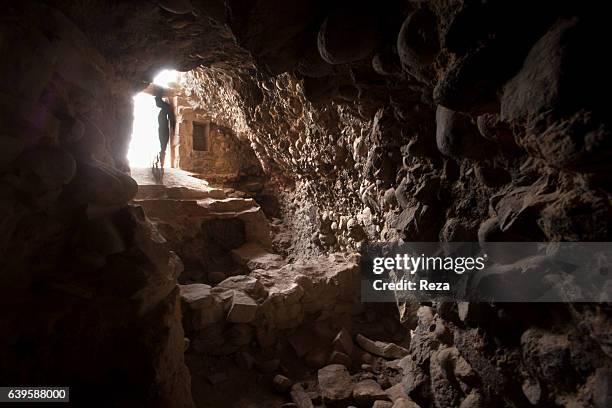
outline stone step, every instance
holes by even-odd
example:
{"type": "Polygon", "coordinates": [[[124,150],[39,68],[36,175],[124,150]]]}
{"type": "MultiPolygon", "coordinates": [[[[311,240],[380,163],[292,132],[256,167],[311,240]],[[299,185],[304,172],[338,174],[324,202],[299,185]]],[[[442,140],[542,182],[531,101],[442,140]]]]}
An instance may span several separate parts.
{"type": "Polygon", "coordinates": [[[221,213],[228,212],[239,212],[246,211],[253,208],[259,208],[258,204],[252,199],[236,198],[226,198],[222,199],[212,199],[198,200],[198,205],[203,206],[209,208],[215,212],[221,213]]]}
{"type": "Polygon", "coordinates": [[[226,197],[225,192],[221,189],[216,188],[198,189],[194,189],[186,187],[171,187],[160,184],[148,184],[146,185],[139,185],[138,192],[135,199],[210,199],[222,199],[226,197]]]}
{"type": "Polygon", "coordinates": [[[262,269],[267,270],[281,267],[286,263],[283,257],[279,255],[271,253],[261,246],[255,243],[249,242],[236,249],[232,250],[231,252],[233,260],[238,264],[244,266],[251,271],[258,269],[262,269]]]}
{"type": "Polygon", "coordinates": [[[176,199],[204,199],[208,198],[221,199],[227,197],[222,189],[212,187],[204,180],[197,178],[195,174],[182,170],[174,168],[165,169],[165,173],[161,182],[156,181],[152,174],[151,168],[131,168],[131,177],[137,182],[139,189],[136,199],[161,199],[165,198],[176,199]]]}
{"type": "Polygon", "coordinates": [[[265,248],[270,248],[272,243],[269,223],[264,213],[253,199],[227,198],[225,199],[207,199],[201,200],[179,199],[144,199],[134,200],[134,203],[141,205],[144,209],[147,216],[151,219],[168,223],[187,223],[196,229],[200,229],[201,221],[205,219],[225,219],[236,218],[241,220],[244,224],[247,242],[256,243],[265,248]]]}
{"type": "Polygon", "coordinates": [[[236,198],[222,199],[182,199],[160,198],[151,198],[149,199],[135,199],[134,202],[143,206],[148,217],[164,219],[189,216],[191,217],[196,216],[207,217],[212,216],[219,217],[225,215],[234,216],[247,211],[257,211],[259,208],[253,199],[240,199],[236,198]]]}

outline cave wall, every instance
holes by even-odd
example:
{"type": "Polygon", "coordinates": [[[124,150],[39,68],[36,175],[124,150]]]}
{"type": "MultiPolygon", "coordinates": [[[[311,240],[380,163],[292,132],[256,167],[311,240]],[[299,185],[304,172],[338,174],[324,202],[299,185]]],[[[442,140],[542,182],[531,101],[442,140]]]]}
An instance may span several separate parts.
{"type": "MultiPolygon", "coordinates": [[[[610,240],[610,126],[606,102],[610,89],[610,63],[599,44],[611,34],[599,4],[543,1],[527,5],[509,1],[391,1],[387,3],[260,0],[125,2],[55,0],[50,9],[33,1],[7,7],[2,22],[1,52],[13,62],[0,68],[2,142],[2,329],[2,374],[15,381],[14,366],[27,368],[17,374],[21,382],[69,381],[86,386],[123,384],[108,401],[167,401],[169,406],[190,406],[188,382],[179,349],[182,345],[174,282],[180,267],[136,207],[125,206],[135,192],[135,184],[124,174],[131,113],[130,96],[147,85],[158,68],[171,67],[186,71],[204,65],[209,68],[194,73],[192,92],[204,104],[214,101],[216,121],[249,142],[271,179],[293,233],[293,252],[305,255],[356,248],[364,240],[610,240]],[[82,356],[93,356],[85,369],[82,356]],[[116,282],[131,282],[118,289],[116,282]]],[[[405,387],[414,399],[440,406],[513,406],[542,405],[609,406],[610,361],[612,346],[609,305],[469,305],[437,304],[422,308],[411,347],[416,362],[406,370],[405,387]],[[465,361],[473,371],[463,372],[444,369],[465,361]]]]}
{"type": "Polygon", "coordinates": [[[131,87],[74,23],[58,10],[35,2],[26,2],[5,9],[0,26],[0,48],[3,61],[0,67],[0,148],[1,152],[0,169],[0,327],[3,334],[0,340],[0,380],[3,384],[71,386],[70,401],[77,406],[126,406],[192,407],[189,376],[183,360],[184,339],[176,278],[183,268],[179,258],[169,252],[164,240],[149,224],[141,207],[128,204],[137,191],[137,184],[125,172],[125,151],[131,129],[131,87]]]}
{"type": "MultiPolygon", "coordinates": [[[[228,22],[239,44],[251,52],[258,68],[219,78],[214,69],[202,68],[188,76],[194,99],[223,116],[247,137],[268,174],[276,181],[286,222],[292,226],[292,250],[301,256],[336,250],[354,250],[367,241],[610,241],[610,124],[604,96],[610,89],[609,63],[592,45],[610,33],[594,5],[540,2],[527,10],[505,0],[483,3],[467,1],[390,2],[383,7],[365,2],[338,2],[323,8],[301,2],[290,11],[271,1],[244,2],[228,0],[228,22]]],[[[406,369],[405,388],[415,400],[426,406],[605,406],[610,403],[610,349],[608,305],[487,305],[446,303],[426,306],[420,312],[430,316],[417,326],[411,348],[416,363],[406,369]],[[444,370],[464,363],[470,367],[470,379],[444,370]]]]}
{"type": "MultiPolygon", "coordinates": [[[[586,72],[579,69],[583,58],[597,58],[575,44],[595,39],[593,10],[543,5],[534,8],[520,35],[507,22],[517,11],[506,1],[485,5],[456,2],[395,3],[383,12],[373,6],[362,5],[376,20],[362,51],[344,32],[363,23],[345,6],[337,6],[342,18],[331,14],[320,27],[318,37],[299,44],[303,51],[313,46],[318,55],[282,55],[284,61],[275,66],[259,61],[265,47],[278,49],[293,43],[282,36],[257,38],[239,44],[250,50],[262,68],[260,72],[242,72],[221,80],[213,69],[188,74],[187,85],[200,104],[224,117],[220,119],[247,137],[269,173],[301,186],[292,191],[316,201],[319,235],[309,236],[315,246],[326,250],[355,248],[362,239],[455,240],[607,240],[610,235],[606,156],[609,152],[608,121],[602,110],[602,91],[609,83],[586,81],[586,72]],[[325,35],[338,35],[337,49],[326,49],[325,35]],[[403,16],[394,25],[382,25],[393,10],[403,16]],[[285,63],[293,72],[270,77],[266,72],[277,72],[285,63]]],[[[229,18],[236,36],[265,27],[287,28],[288,22],[257,14],[271,3],[261,1],[252,6],[252,14],[241,26],[229,18]]],[[[598,72],[607,64],[603,59],[594,64],[598,72]]]]}

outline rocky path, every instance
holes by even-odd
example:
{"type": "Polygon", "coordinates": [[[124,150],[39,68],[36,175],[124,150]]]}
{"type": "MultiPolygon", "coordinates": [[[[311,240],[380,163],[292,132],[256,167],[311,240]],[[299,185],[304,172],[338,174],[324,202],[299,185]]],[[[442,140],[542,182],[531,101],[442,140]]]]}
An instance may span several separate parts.
{"type": "Polygon", "coordinates": [[[336,254],[291,262],[271,250],[271,232],[268,221],[254,200],[227,196],[226,191],[215,188],[185,172],[172,169],[166,172],[163,185],[156,184],[145,168],[131,172],[140,185],[136,200],[186,266],[179,279],[185,336],[185,357],[192,376],[192,390],[197,407],[377,407],[419,407],[404,392],[400,381],[411,338],[405,328],[388,316],[389,312],[366,306],[360,302],[359,255],[336,254]]]}

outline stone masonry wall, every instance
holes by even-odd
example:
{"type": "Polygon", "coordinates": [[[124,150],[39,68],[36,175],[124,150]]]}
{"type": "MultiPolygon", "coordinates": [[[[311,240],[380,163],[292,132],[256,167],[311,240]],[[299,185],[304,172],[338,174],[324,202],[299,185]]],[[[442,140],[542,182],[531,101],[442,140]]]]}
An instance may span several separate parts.
{"type": "Polygon", "coordinates": [[[261,173],[259,163],[252,150],[236,137],[233,131],[226,127],[220,126],[213,122],[205,110],[193,109],[183,97],[176,97],[178,149],[178,159],[176,164],[182,169],[197,173],[202,177],[208,179],[237,179],[248,174],[254,174],[261,173]],[[194,122],[202,124],[208,123],[210,127],[208,142],[208,151],[193,150],[193,128],[194,122]]]}

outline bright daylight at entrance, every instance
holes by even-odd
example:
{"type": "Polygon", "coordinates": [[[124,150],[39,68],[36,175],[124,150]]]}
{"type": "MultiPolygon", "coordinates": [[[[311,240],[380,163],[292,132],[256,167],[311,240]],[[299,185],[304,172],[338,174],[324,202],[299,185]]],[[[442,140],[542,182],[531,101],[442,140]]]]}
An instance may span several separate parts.
{"type": "MultiPolygon", "coordinates": [[[[127,157],[131,167],[151,167],[160,150],[158,134],[158,116],[160,108],[156,106],[155,100],[155,96],[151,93],[143,91],[133,97],[134,105],[134,116],[133,129],[127,157]]],[[[174,70],[163,70],[153,79],[153,84],[165,88],[170,88],[176,85],[179,78],[179,73],[174,70]]]]}

